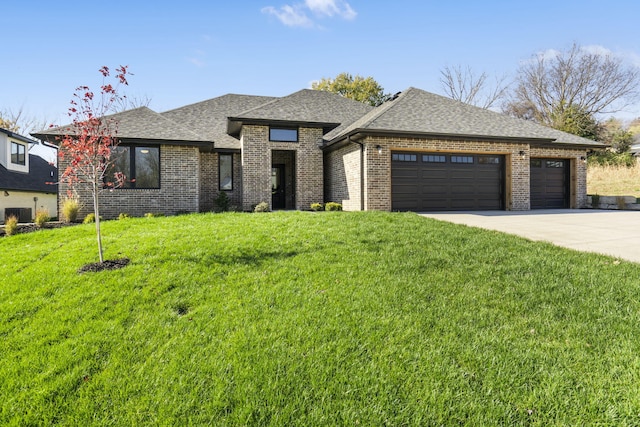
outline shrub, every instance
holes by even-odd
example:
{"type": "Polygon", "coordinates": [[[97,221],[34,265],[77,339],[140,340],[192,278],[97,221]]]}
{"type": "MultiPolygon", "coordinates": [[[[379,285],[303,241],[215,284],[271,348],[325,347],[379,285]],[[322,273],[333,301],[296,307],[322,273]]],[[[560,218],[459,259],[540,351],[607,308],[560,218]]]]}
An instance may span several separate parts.
{"type": "Polygon", "coordinates": [[[260,212],[269,212],[269,206],[267,202],[259,202],[255,207],[253,211],[257,213],[260,212]]]}
{"type": "Polygon", "coordinates": [[[162,213],[154,213],[148,212],[150,213],[145,213],[144,216],[146,218],[162,217],[165,215],[162,213]]]}
{"type": "Polygon", "coordinates": [[[600,196],[597,194],[595,194],[591,196],[591,207],[594,208],[598,208],[600,204],[600,196]]]}
{"type": "Polygon", "coordinates": [[[588,158],[588,164],[591,165],[616,166],[633,167],[636,163],[635,158],[629,153],[617,153],[607,150],[603,150],[605,151],[595,152],[590,154],[588,158]]]}
{"type": "Polygon", "coordinates": [[[215,205],[214,210],[215,213],[225,212],[229,211],[230,207],[230,200],[226,192],[224,191],[220,191],[217,197],[214,201],[215,205]]]}
{"type": "Polygon", "coordinates": [[[34,221],[36,225],[40,228],[42,228],[46,222],[50,220],[49,212],[45,209],[40,209],[42,210],[36,210],[35,218],[34,221]]]}
{"type": "Polygon", "coordinates": [[[325,205],[325,210],[328,211],[342,211],[342,206],[340,203],[334,202],[327,202],[325,205]]]}
{"type": "Polygon", "coordinates": [[[94,213],[90,213],[86,215],[83,221],[83,224],[94,223],[95,221],[95,215],[94,213]]]}
{"type": "MultiPolygon", "coordinates": [[[[130,218],[130,215],[127,213],[120,213],[118,217],[119,220],[125,220],[130,218]]],[[[95,221],[95,218],[94,219],[95,221]]]]}
{"type": "Polygon", "coordinates": [[[9,236],[16,234],[18,229],[18,219],[17,217],[12,215],[7,218],[5,222],[5,233],[8,237],[9,236]]]}
{"type": "Polygon", "coordinates": [[[323,211],[324,209],[324,205],[321,203],[312,203],[310,206],[311,210],[316,211],[323,211]]]}
{"type": "Polygon", "coordinates": [[[78,200],[73,198],[68,198],[64,200],[62,207],[62,214],[66,222],[76,222],[80,208],[80,204],[78,200]]]}

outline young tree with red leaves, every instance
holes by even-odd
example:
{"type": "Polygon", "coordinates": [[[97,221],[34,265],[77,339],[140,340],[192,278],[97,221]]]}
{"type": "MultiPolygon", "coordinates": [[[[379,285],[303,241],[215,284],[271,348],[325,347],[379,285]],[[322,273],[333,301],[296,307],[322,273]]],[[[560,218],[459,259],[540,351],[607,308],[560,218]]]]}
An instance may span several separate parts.
{"type": "Polygon", "coordinates": [[[80,86],[76,88],[68,113],[73,119],[72,124],[65,129],[63,136],[59,137],[60,144],[59,157],[68,164],[59,179],[73,189],[80,187],[90,190],[92,195],[100,263],[104,263],[100,224],[100,194],[103,190],[121,187],[127,178],[120,172],[108,173],[113,170],[112,149],[120,143],[117,138],[118,122],[106,116],[116,104],[122,103],[125,97],[117,92],[120,85],[128,85],[127,78],[130,74],[125,66],[118,67],[113,77],[115,81],[113,85],[107,82],[111,74],[108,67],[104,66],[98,71],[102,74],[103,82],[97,95],[88,86],[80,86]]]}

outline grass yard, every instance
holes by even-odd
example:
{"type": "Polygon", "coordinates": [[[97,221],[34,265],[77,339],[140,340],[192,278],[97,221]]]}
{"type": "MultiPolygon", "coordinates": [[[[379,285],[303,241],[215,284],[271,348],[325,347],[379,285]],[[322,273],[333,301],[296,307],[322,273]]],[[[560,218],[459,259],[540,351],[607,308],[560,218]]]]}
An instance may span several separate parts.
{"type": "Polygon", "coordinates": [[[160,425],[269,426],[580,425],[640,425],[640,265],[600,255],[580,253],[511,236],[398,213],[282,212],[267,214],[207,214],[104,222],[106,258],[130,257],[131,263],[122,270],[77,274],[76,269],[97,259],[92,224],[0,238],[0,425],[160,425]]]}
{"type": "Polygon", "coordinates": [[[623,166],[607,165],[589,164],[587,171],[587,192],[590,194],[596,194],[604,196],[634,196],[640,199],[640,163],[636,163],[634,167],[628,168],[623,166]]]}

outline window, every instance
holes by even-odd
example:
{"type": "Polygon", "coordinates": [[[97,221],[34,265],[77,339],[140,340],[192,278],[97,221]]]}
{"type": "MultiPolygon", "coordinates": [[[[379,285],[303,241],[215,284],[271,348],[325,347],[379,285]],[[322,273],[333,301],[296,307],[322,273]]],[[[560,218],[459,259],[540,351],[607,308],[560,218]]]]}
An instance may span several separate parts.
{"type": "Polygon", "coordinates": [[[269,128],[269,140],[279,142],[298,142],[298,129],[284,128],[269,128]]]}
{"type": "Polygon", "coordinates": [[[564,166],[564,161],[557,161],[547,160],[546,163],[546,168],[563,168],[564,166]]]}
{"type": "Polygon", "coordinates": [[[470,164],[474,163],[474,159],[473,156],[453,156],[452,154],[451,158],[451,162],[454,163],[463,163],[470,164]]]}
{"type": "Polygon", "coordinates": [[[478,163],[481,164],[500,164],[500,157],[496,156],[478,156],[478,163]]]}
{"type": "Polygon", "coordinates": [[[233,190],[233,154],[219,154],[219,190],[233,190]]]}
{"type": "Polygon", "coordinates": [[[446,156],[442,155],[423,155],[422,157],[422,161],[426,163],[445,163],[446,161],[446,156]]]}
{"type": "Polygon", "coordinates": [[[530,167],[535,168],[541,168],[542,166],[542,160],[540,159],[531,159],[530,162],[530,167]]]}
{"type": "Polygon", "coordinates": [[[151,189],[155,189],[160,188],[160,162],[159,147],[139,147],[119,146],[112,149],[112,163],[110,170],[107,174],[108,181],[114,182],[114,173],[119,172],[125,174],[125,182],[122,188],[151,189]]]}
{"type": "Polygon", "coordinates": [[[11,144],[11,162],[15,164],[22,165],[26,165],[26,149],[25,145],[17,143],[12,141],[11,144]]]}
{"type": "Polygon", "coordinates": [[[412,162],[416,162],[418,157],[414,154],[401,154],[395,153],[393,154],[392,155],[392,159],[393,161],[412,162]]]}

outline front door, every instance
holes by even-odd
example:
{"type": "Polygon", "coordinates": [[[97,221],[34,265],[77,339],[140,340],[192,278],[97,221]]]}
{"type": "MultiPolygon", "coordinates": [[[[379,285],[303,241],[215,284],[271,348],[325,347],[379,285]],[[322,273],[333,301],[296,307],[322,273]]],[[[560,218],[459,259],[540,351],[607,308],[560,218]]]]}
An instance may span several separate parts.
{"type": "Polygon", "coordinates": [[[272,210],[285,209],[286,207],[285,180],[285,164],[277,164],[272,166],[272,210]]]}

